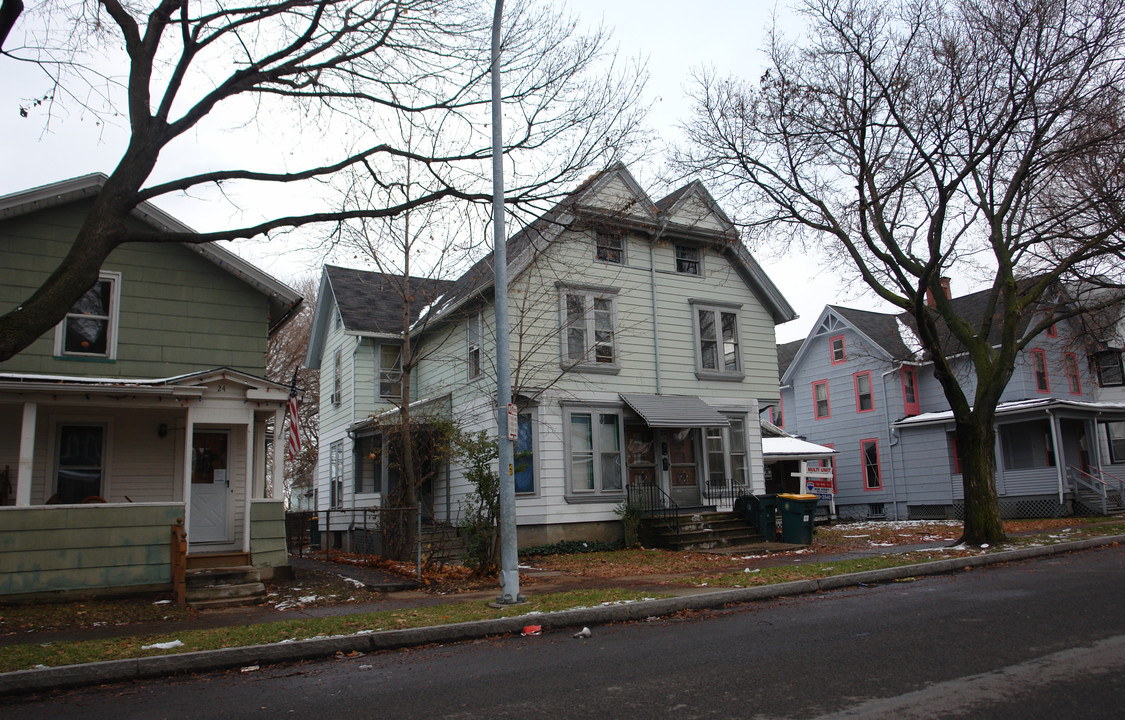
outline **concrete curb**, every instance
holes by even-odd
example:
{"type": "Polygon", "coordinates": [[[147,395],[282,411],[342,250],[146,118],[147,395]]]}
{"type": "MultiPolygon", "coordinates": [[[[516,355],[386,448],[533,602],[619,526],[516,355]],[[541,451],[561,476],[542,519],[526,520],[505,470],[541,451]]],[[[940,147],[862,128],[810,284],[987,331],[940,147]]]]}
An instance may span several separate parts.
{"type": "Polygon", "coordinates": [[[429,627],[371,632],[272,644],[0,673],[0,696],[4,696],[183,674],[316,659],[354,652],[367,653],[433,644],[451,643],[519,632],[526,624],[539,624],[545,629],[577,627],[671,615],[680,611],[711,609],[729,605],[826,591],[909,578],[950,573],[971,568],[1056,555],[1125,542],[1125,534],[962,558],[951,559],[829,577],[748,588],[738,588],[677,597],[429,627]]]}

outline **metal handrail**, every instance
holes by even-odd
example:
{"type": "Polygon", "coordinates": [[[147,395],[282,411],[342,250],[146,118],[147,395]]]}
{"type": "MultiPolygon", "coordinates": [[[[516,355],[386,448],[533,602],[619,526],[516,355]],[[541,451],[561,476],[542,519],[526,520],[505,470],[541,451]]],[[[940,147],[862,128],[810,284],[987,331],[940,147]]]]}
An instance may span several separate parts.
{"type": "Polygon", "coordinates": [[[680,537],[680,528],[678,518],[680,509],[678,503],[667,493],[655,483],[631,483],[626,486],[627,504],[639,507],[645,516],[658,521],[674,534],[678,545],[680,537]]]}
{"type": "Polygon", "coordinates": [[[707,500],[716,501],[716,504],[724,503],[728,503],[732,506],[737,499],[742,496],[751,494],[750,489],[741,483],[733,479],[727,479],[723,486],[713,488],[708,484],[704,485],[703,495],[707,500]]]}
{"type": "Polygon", "coordinates": [[[1072,480],[1072,489],[1077,493],[1080,486],[1084,487],[1097,494],[1101,498],[1102,511],[1102,515],[1108,515],[1108,500],[1107,495],[1108,483],[1104,480],[1088,473],[1074,466],[1068,466],[1068,474],[1072,480]]]}
{"type": "Polygon", "coordinates": [[[1118,501],[1125,506],[1125,480],[1116,477],[1100,468],[1090,467],[1093,472],[1098,474],[1088,473],[1080,470],[1078,471],[1103,484],[1107,493],[1116,485],[1115,489],[1118,495],[1118,501]]]}

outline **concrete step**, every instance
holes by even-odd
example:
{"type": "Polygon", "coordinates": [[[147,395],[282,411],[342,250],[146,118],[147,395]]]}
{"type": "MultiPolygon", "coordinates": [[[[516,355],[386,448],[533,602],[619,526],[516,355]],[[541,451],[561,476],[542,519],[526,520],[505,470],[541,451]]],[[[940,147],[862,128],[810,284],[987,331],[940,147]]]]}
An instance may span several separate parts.
{"type": "Polygon", "coordinates": [[[260,572],[251,565],[220,568],[208,568],[192,570],[188,570],[185,575],[185,582],[189,591],[194,587],[233,585],[260,582],[261,578],[260,572]]]}
{"type": "Polygon", "coordinates": [[[223,568],[209,568],[190,570],[185,575],[186,596],[187,602],[192,608],[201,609],[241,606],[261,602],[266,594],[265,586],[261,581],[260,571],[251,566],[236,566],[223,568]]]}

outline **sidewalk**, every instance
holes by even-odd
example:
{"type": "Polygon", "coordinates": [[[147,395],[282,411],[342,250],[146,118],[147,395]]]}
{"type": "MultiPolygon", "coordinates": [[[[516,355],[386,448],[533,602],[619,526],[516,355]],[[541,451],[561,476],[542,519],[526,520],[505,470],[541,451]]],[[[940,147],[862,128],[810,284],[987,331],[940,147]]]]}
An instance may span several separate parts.
{"type": "MultiPolygon", "coordinates": [[[[171,675],[322,658],[338,653],[371,652],[436,643],[447,643],[517,632],[528,623],[526,616],[263,645],[0,673],[0,696],[171,675]]],[[[752,601],[866,585],[909,577],[947,573],[967,568],[1037,558],[1125,542],[1125,535],[1103,537],[823,578],[749,588],[716,591],[706,587],[670,586],[661,582],[663,576],[621,577],[579,584],[582,588],[619,587],[672,595],[668,598],[534,615],[534,623],[547,630],[635,620],[752,601]]],[[[223,627],[311,617],[319,617],[495,599],[497,588],[450,595],[435,595],[417,590],[401,589],[382,593],[379,599],[366,603],[278,611],[271,607],[250,607],[207,611],[189,620],[65,631],[22,634],[13,638],[19,642],[71,642],[84,639],[173,633],[187,629],[223,627]]],[[[389,582],[384,573],[350,565],[293,558],[294,571],[325,569],[377,588],[389,582]]],[[[521,570],[538,594],[576,587],[575,579],[552,571],[521,570]]],[[[833,561],[876,554],[947,547],[948,541],[833,555],[833,561]]],[[[800,563],[804,558],[777,558],[782,563],[800,563]]],[[[751,555],[753,548],[742,548],[739,552],[751,555]]]]}

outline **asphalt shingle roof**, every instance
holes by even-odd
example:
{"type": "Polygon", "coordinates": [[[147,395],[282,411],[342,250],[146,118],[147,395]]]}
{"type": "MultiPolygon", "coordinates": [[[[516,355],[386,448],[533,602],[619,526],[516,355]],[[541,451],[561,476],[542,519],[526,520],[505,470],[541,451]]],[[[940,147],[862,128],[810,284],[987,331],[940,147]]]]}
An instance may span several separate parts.
{"type": "Polygon", "coordinates": [[[416,321],[421,311],[449,290],[454,283],[448,281],[413,277],[409,278],[408,295],[402,292],[404,279],[400,276],[327,265],[325,269],[346,329],[363,333],[398,334],[402,332],[404,296],[410,299],[411,323],[416,321]]]}

